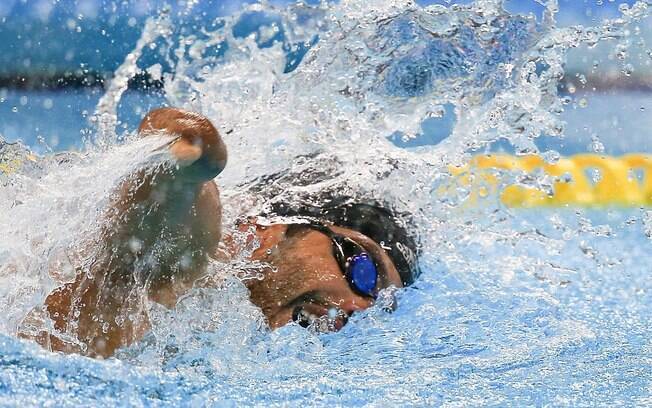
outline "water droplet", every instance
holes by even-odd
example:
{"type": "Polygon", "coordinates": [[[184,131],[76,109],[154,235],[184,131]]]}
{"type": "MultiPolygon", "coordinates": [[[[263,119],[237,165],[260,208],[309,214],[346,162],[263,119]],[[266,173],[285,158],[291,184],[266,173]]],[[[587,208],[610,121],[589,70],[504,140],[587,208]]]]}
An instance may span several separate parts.
{"type": "Polygon", "coordinates": [[[128,244],[129,248],[132,253],[137,253],[141,250],[143,246],[143,242],[139,239],[136,237],[132,237],[128,242],[128,244]]]}
{"type": "Polygon", "coordinates": [[[644,226],[644,230],[646,237],[652,239],[652,211],[648,210],[644,210],[642,216],[641,215],[641,220],[644,226]]]}
{"type": "Polygon", "coordinates": [[[557,163],[560,160],[561,156],[558,151],[550,150],[548,151],[547,151],[542,154],[542,158],[548,163],[553,164],[557,163]]]}
{"type": "Polygon", "coordinates": [[[602,178],[601,172],[600,169],[596,168],[592,168],[588,170],[588,172],[590,175],[591,180],[596,184],[600,182],[602,178]]]}
{"type": "Polygon", "coordinates": [[[443,106],[436,106],[431,109],[426,113],[426,117],[429,118],[441,118],[445,115],[445,110],[443,106]]]}
{"type": "Polygon", "coordinates": [[[52,383],[55,389],[60,392],[65,392],[69,389],[68,388],[66,381],[62,378],[56,378],[52,383]]]}
{"type": "Polygon", "coordinates": [[[626,64],[623,68],[621,72],[627,76],[631,76],[635,70],[632,64],[626,64]]]}
{"type": "Polygon", "coordinates": [[[589,146],[589,150],[594,152],[597,153],[604,153],[605,149],[605,147],[603,143],[602,143],[597,135],[592,135],[591,140],[591,142],[589,146]]]}

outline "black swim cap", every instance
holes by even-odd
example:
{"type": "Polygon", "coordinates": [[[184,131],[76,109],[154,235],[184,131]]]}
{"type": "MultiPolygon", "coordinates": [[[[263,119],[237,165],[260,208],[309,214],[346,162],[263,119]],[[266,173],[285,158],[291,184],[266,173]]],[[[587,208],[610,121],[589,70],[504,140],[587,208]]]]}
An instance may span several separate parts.
{"type": "Polygon", "coordinates": [[[375,203],[334,203],[332,199],[327,204],[321,207],[303,206],[298,207],[284,203],[273,203],[272,208],[273,215],[295,217],[306,217],[317,220],[329,222],[341,227],[349,228],[365,235],[381,245],[387,252],[397,269],[402,281],[405,286],[412,284],[419,274],[418,261],[419,248],[414,238],[414,234],[410,234],[406,223],[386,209],[375,203]]]}
{"type": "Polygon", "coordinates": [[[418,259],[420,252],[417,229],[413,224],[411,215],[397,211],[390,205],[363,193],[355,187],[346,183],[346,168],[337,158],[317,152],[311,155],[299,156],[294,159],[291,167],[284,171],[260,177],[240,186],[242,190],[262,201],[257,215],[268,217],[293,217],[306,218],[317,221],[324,221],[362,233],[384,247],[397,269],[405,286],[411,284],[419,276],[418,259]],[[333,180],[345,181],[341,183],[333,180]]]}

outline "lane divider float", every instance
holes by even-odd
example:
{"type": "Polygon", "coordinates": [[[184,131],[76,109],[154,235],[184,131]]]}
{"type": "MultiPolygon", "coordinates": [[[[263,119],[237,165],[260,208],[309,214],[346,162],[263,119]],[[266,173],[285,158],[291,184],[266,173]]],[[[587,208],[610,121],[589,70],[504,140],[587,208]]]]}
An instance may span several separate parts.
{"type": "Polygon", "coordinates": [[[450,166],[449,170],[453,179],[453,188],[468,189],[468,198],[464,201],[470,204],[481,204],[482,199],[497,195],[506,206],[527,208],[568,206],[599,207],[617,206],[622,207],[652,206],[652,155],[635,153],[617,157],[593,154],[580,154],[568,157],[563,157],[554,162],[546,162],[541,156],[535,155],[516,156],[501,154],[479,155],[463,166],[450,166]]]}

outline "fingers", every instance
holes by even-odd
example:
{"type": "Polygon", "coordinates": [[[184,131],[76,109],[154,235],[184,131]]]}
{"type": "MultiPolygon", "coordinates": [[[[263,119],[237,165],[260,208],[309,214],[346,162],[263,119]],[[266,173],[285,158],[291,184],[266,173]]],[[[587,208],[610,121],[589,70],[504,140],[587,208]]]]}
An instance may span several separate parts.
{"type": "Polygon", "coordinates": [[[207,118],[199,114],[182,110],[177,108],[161,108],[149,112],[142,121],[139,127],[139,133],[144,136],[162,131],[178,136],[177,140],[170,145],[170,152],[178,161],[181,166],[186,168],[183,173],[188,177],[206,181],[215,177],[225,168],[227,161],[227,150],[217,130],[207,118]]]}
{"type": "Polygon", "coordinates": [[[187,140],[181,138],[171,144],[169,150],[175,158],[179,161],[181,165],[186,166],[191,164],[195,162],[200,159],[203,153],[202,148],[198,145],[187,140]]]}

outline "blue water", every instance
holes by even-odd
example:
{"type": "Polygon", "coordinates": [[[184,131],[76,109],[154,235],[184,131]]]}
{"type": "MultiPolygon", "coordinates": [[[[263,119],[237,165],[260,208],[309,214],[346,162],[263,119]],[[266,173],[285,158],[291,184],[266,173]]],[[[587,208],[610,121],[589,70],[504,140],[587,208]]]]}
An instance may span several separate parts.
{"type": "MultiPolygon", "coordinates": [[[[139,367],[115,360],[103,362],[75,356],[52,355],[33,345],[5,336],[1,336],[0,375],[0,394],[7,405],[40,405],[48,402],[63,406],[116,404],[142,406],[210,405],[225,406],[256,405],[260,406],[309,405],[331,406],[444,405],[538,406],[597,405],[640,406],[650,404],[652,283],[649,278],[650,244],[640,223],[627,221],[638,212],[602,212],[585,214],[597,229],[610,230],[610,236],[598,237],[575,226],[575,214],[554,211],[519,212],[513,232],[556,238],[565,233],[550,226],[552,217],[564,217],[575,230],[557,255],[543,242],[522,246],[494,237],[491,245],[467,236],[455,237],[467,262],[478,262],[475,274],[442,266],[426,271],[415,285],[401,292],[399,309],[391,315],[374,309],[354,317],[342,332],[318,337],[295,326],[243,339],[236,345],[205,344],[216,357],[196,350],[163,358],[157,369],[139,367]],[[509,264],[538,253],[544,255],[537,271],[525,270],[509,264]],[[224,352],[233,347],[241,350],[230,359],[224,352]],[[554,264],[563,265],[564,271],[553,269],[554,264]]],[[[201,342],[219,341],[219,337],[195,333],[201,342]]]]}
{"type": "MultiPolygon", "coordinates": [[[[90,89],[70,89],[58,91],[24,91],[7,89],[0,91],[0,134],[8,141],[21,141],[38,153],[53,151],[78,150],[83,148],[85,139],[87,142],[95,132],[92,118],[99,99],[104,92],[100,87],[90,89]]],[[[165,105],[166,101],[162,96],[155,93],[127,92],[119,107],[120,120],[119,133],[134,131],[143,115],[151,109],[165,105]]]]}
{"type": "MultiPolygon", "coordinates": [[[[592,210],[576,208],[517,210],[490,203],[484,208],[448,207],[448,201],[434,195],[422,211],[431,211],[420,227],[428,249],[420,261],[424,271],[413,285],[398,292],[398,309],[390,314],[377,307],[355,314],[341,332],[318,335],[293,324],[271,332],[263,324],[242,283],[232,278],[219,288],[195,290],[172,310],[154,310],[155,330],[138,343],[106,361],[52,353],[7,334],[0,334],[0,406],[535,406],[652,406],[652,285],[648,266],[652,261],[652,212],[645,208],[592,210]]],[[[409,126],[398,122],[394,133],[383,122],[376,128],[338,92],[329,95],[324,84],[321,102],[355,125],[369,128],[369,143],[337,134],[340,122],[322,139],[313,128],[332,124],[307,110],[276,115],[272,107],[256,112],[255,100],[245,100],[249,109],[235,112],[251,121],[226,138],[232,153],[230,166],[261,168],[268,164],[254,154],[262,149],[271,162],[284,151],[267,151],[265,143],[291,149],[282,132],[298,129],[320,140],[335,141],[363,150],[367,144],[390,150],[405,176],[395,188],[413,187],[411,199],[419,201],[435,181],[426,177],[428,169],[418,156],[434,152],[456,155],[453,133],[470,117],[457,117],[492,102],[503,90],[520,102],[536,95],[529,88],[520,93],[518,78],[501,75],[504,62],[516,63],[530,45],[531,30],[516,16],[494,42],[481,43],[473,30],[447,41],[436,39],[427,47],[418,47],[393,60],[382,85],[351,81],[373,102],[383,104],[387,119],[408,115],[396,101],[429,95],[445,102],[440,113],[421,120],[413,138],[403,138],[409,126]],[[378,133],[393,143],[386,146],[371,136],[378,133]],[[263,115],[263,124],[257,129],[255,114],[263,115]],[[448,89],[446,81],[458,81],[458,88],[448,89]],[[433,69],[415,72],[426,63],[433,69]]],[[[574,92],[558,89],[565,102],[558,117],[566,123],[560,135],[541,134],[532,141],[541,153],[551,151],[564,155],[587,151],[617,155],[635,151],[652,153],[648,132],[651,127],[652,93],[611,88],[591,90],[574,92]]],[[[104,91],[98,88],[58,91],[0,90],[0,135],[10,141],[20,140],[38,153],[91,149],[97,130],[93,114],[104,91]]],[[[203,59],[197,67],[199,81],[189,83],[202,91],[184,100],[185,87],[175,88],[171,94],[128,91],[119,100],[115,137],[119,145],[148,109],[175,101],[194,103],[228,123],[239,92],[222,94],[219,81],[232,71],[202,72],[203,59]]],[[[25,226],[26,243],[15,255],[4,250],[24,237],[0,235],[0,261],[18,259],[28,271],[41,269],[52,248],[42,248],[42,240],[68,243],[49,236],[48,211],[58,212],[57,202],[35,207],[40,212],[11,222],[25,226]]],[[[57,188],[56,180],[31,175],[16,179],[18,188],[0,191],[31,198],[22,188],[45,192],[57,188]]],[[[516,138],[469,145],[469,151],[515,151],[516,138]]],[[[425,44],[429,35],[411,30],[408,18],[387,29],[392,40],[415,34],[425,44]]],[[[228,169],[217,181],[226,190],[239,182],[228,169]]],[[[248,54],[236,72],[269,60],[248,54]]],[[[601,17],[614,15],[614,3],[605,8],[591,7],[601,17]]],[[[527,104],[534,121],[547,109],[527,104]]],[[[76,191],[57,191],[51,196],[62,202],[76,191]]],[[[279,83],[277,87],[301,102],[303,88],[293,94],[279,83]]],[[[11,212],[13,197],[0,197],[0,203],[11,212]]],[[[257,76],[243,86],[255,96],[257,76]]],[[[80,225],[86,224],[74,210],[65,214],[80,225]]],[[[592,72],[592,62],[585,60],[584,73],[592,72]]],[[[541,12],[540,2],[526,9],[541,12]]],[[[611,60],[608,53],[600,56],[600,63],[611,60]]],[[[69,172],[71,178],[81,171],[73,166],[69,172]]],[[[320,78],[312,84],[316,89],[325,81],[320,78]]],[[[383,170],[382,155],[374,165],[383,170]]],[[[55,167],[53,174],[68,172],[55,167]]]]}

